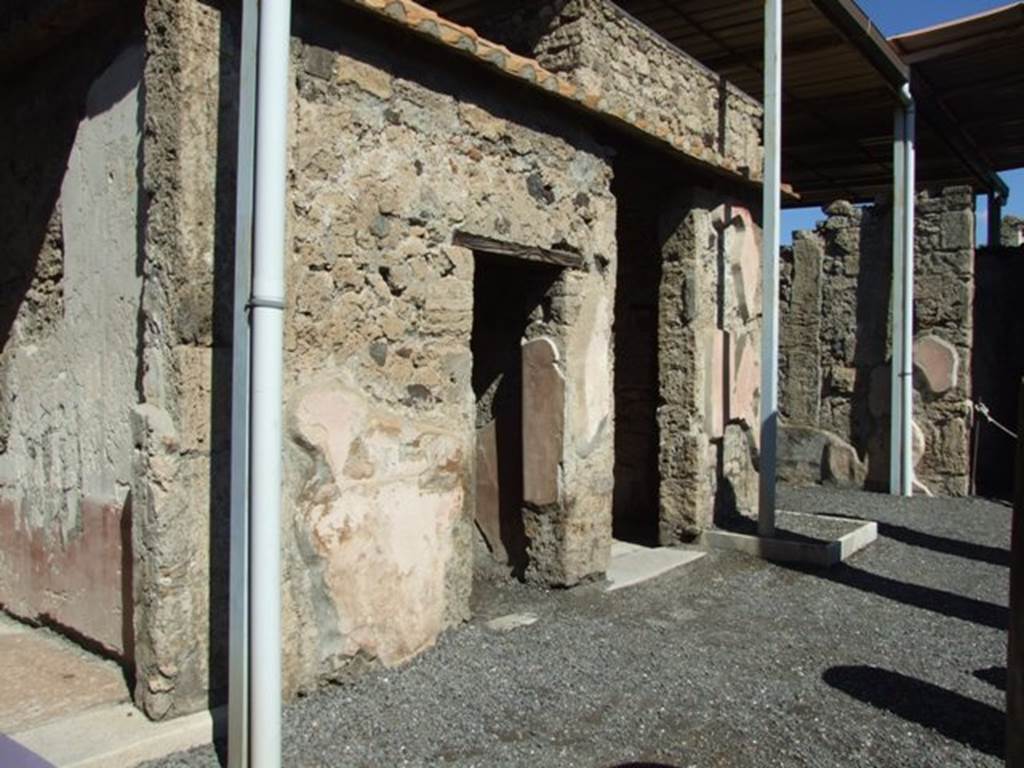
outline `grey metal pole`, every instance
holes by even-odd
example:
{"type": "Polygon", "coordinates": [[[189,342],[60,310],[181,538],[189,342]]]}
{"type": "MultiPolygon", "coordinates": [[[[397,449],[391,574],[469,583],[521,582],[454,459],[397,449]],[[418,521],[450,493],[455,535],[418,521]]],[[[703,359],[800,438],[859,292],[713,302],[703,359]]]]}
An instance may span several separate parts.
{"type": "Polygon", "coordinates": [[[916,106],[907,83],[901,93],[904,103],[904,165],[905,182],[904,191],[903,264],[904,268],[903,285],[902,355],[901,388],[902,406],[900,411],[901,443],[901,494],[906,497],[912,496],[914,475],[912,456],[913,389],[914,284],[915,268],[916,152],[916,106]]]}
{"type": "Polygon", "coordinates": [[[230,768],[245,768],[248,764],[249,685],[249,527],[250,324],[247,305],[251,291],[252,242],[258,28],[258,0],[243,0],[242,18],[235,230],[231,442],[231,522],[229,612],[228,728],[228,761],[230,768]]]}
{"type": "Polygon", "coordinates": [[[251,391],[251,462],[256,471],[250,473],[251,545],[250,590],[250,767],[255,768],[281,768],[282,639],[281,634],[281,529],[283,420],[283,333],[284,323],[288,124],[291,0],[261,0],[259,26],[254,241],[251,306],[252,328],[251,391]]]}
{"type": "Polygon", "coordinates": [[[903,283],[905,272],[904,236],[905,216],[906,155],[904,150],[906,125],[903,106],[898,106],[894,113],[893,163],[894,167],[892,219],[892,279],[891,302],[891,353],[890,360],[891,386],[890,397],[889,486],[891,495],[900,495],[902,487],[902,410],[903,404],[901,379],[904,313],[902,303],[904,299],[903,283]]]}
{"type": "Polygon", "coordinates": [[[763,198],[762,311],[760,433],[760,460],[758,518],[759,536],[770,537],[775,534],[776,493],[776,451],[778,420],[779,266],[780,252],[781,170],[781,86],[782,64],[782,0],[765,0],[764,79],[764,153],[763,198]]]}

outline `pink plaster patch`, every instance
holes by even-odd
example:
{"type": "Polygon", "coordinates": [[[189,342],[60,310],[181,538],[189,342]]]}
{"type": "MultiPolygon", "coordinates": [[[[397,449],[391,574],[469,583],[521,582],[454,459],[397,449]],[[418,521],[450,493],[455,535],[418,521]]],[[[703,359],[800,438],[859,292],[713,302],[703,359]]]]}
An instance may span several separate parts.
{"type": "Polygon", "coordinates": [[[715,438],[723,436],[727,418],[728,396],[728,387],[727,376],[732,367],[731,360],[727,363],[727,359],[731,354],[729,334],[719,329],[708,332],[706,356],[705,391],[705,428],[709,436],[715,438]]]}
{"type": "Polygon", "coordinates": [[[334,383],[305,393],[296,410],[296,428],[305,441],[323,454],[333,476],[317,480],[299,514],[315,551],[324,562],[324,579],[336,612],[346,654],[363,652],[389,665],[400,663],[432,644],[446,624],[446,575],[452,559],[454,528],[463,513],[468,468],[463,443],[452,433],[393,414],[370,409],[359,395],[334,383]]]}
{"type": "Polygon", "coordinates": [[[942,394],[956,387],[958,378],[959,358],[955,347],[943,339],[933,335],[929,335],[916,340],[913,347],[913,365],[921,372],[925,384],[932,393],[942,394]]]}
{"type": "Polygon", "coordinates": [[[760,360],[751,335],[739,337],[736,345],[734,374],[732,391],[730,416],[732,420],[742,419],[751,427],[754,435],[758,434],[758,406],[760,379],[760,360]]]}

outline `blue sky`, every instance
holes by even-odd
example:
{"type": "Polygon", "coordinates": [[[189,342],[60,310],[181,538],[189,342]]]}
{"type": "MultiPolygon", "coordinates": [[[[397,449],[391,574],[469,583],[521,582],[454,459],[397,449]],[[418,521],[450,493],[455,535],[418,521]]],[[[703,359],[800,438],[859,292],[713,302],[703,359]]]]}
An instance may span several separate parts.
{"type": "MultiPolygon", "coordinates": [[[[886,36],[890,36],[1006,5],[1010,0],[857,0],[860,6],[872,19],[886,36]]],[[[792,230],[813,228],[816,221],[824,218],[819,208],[784,210],[782,224],[783,243],[790,243],[792,230]]],[[[1010,199],[1003,213],[1024,216],[1024,169],[1001,173],[1010,188],[1010,199]]],[[[978,243],[985,243],[987,236],[987,217],[986,198],[981,196],[978,200],[978,243]]]]}

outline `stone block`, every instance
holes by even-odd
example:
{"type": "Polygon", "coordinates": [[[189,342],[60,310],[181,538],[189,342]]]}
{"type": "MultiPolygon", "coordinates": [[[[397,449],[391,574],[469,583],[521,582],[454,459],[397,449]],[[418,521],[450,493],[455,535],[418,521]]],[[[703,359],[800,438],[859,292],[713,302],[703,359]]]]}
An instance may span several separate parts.
{"type": "Polygon", "coordinates": [[[589,492],[560,505],[554,505],[541,509],[528,508],[524,512],[524,525],[526,537],[529,542],[527,576],[528,580],[551,586],[572,586],[587,578],[605,572],[609,561],[612,537],[611,495],[589,492]]]}
{"type": "Polygon", "coordinates": [[[335,65],[336,76],[339,82],[353,84],[360,89],[382,100],[389,100],[392,95],[392,76],[385,71],[356,59],[340,56],[335,65]]]}
{"type": "Polygon", "coordinates": [[[508,554],[503,542],[501,534],[500,496],[496,424],[492,421],[476,432],[476,473],[475,520],[495,560],[504,563],[508,561],[508,554]]]}
{"type": "Polygon", "coordinates": [[[866,476],[866,469],[862,465],[853,446],[834,434],[825,430],[800,426],[781,425],[779,431],[777,476],[780,481],[798,484],[814,484],[827,482],[845,487],[861,487],[866,476]]]}
{"type": "Polygon", "coordinates": [[[959,366],[959,356],[955,347],[944,339],[932,334],[916,339],[913,346],[913,358],[915,370],[919,375],[918,380],[930,393],[938,395],[955,388],[958,382],[959,366]]]}
{"type": "Polygon", "coordinates": [[[941,246],[944,250],[950,250],[971,248],[973,244],[973,237],[974,217],[971,211],[967,210],[945,211],[941,216],[940,224],[941,246]]]}
{"type": "Polygon", "coordinates": [[[853,446],[837,438],[826,443],[823,456],[823,469],[822,478],[825,483],[845,488],[863,488],[867,473],[865,464],[861,462],[853,446]]]}
{"type": "Polygon", "coordinates": [[[523,488],[524,502],[540,506],[557,503],[560,497],[559,476],[564,453],[563,446],[565,403],[565,382],[559,367],[559,355],[554,342],[547,338],[536,338],[522,345],[523,488]]]}
{"type": "Polygon", "coordinates": [[[659,528],[659,539],[661,544],[666,546],[691,540],[711,524],[713,509],[713,493],[712,482],[715,470],[709,456],[709,439],[704,433],[688,433],[677,431],[667,434],[661,431],[659,465],[661,474],[659,528]]]}
{"type": "Polygon", "coordinates": [[[828,384],[830,389],[835,393],[847,395],[852,395],[855,388],[857,373],[857,369],[844,366],[834,366],[828,370],[828,384]]]}
{"type": "MultiPolygon", "coordinates": [[[[730,424],[725,431],[722,448],[721,480],[715,495],[720,497],[727,487],[729,496],[727,513],[750,513],[757,509],[759,475],[754,465],[754,457],[757,451],[754,437],[757,431],[737,424],[730,424]]],[[[716,504],[721,512],[722,507],[716,504]]]]}
{"type": "Polygon", "coordinates": [[[926,440],[924,432],[915,420],[911,424],[912,446],[912,465],[916,468],[920,463],[926,451],[926,440]]]}

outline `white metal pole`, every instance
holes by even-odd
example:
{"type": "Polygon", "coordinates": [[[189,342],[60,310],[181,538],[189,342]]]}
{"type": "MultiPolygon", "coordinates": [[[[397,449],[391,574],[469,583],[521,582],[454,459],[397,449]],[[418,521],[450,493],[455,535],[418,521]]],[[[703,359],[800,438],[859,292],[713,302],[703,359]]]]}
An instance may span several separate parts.
{"type": "Polygon", "coordinates": [[[905,221],[903,229],[904,244],[903,311],[902,329],[903,333],[902,352],[902,404],[901,411],[902,449],[901,492],[903,496],[911,497],[913,490],[912,434],[913,406],[913,360],[915,248],[916,158],[915,142],[916,136],[916,110],[908,82],[904,87],[902,94],[905,103],[904,154],[904,171],[906,180],[904,190],[904,211],[905,221]]]}
{"type": "Polygon", "coordinates": [[[257,0],[244,0],[242,14],[236,196],[233,333],[231,457],[231,513],[228,702],[228,760],[230,768],[245,768],[248,763],[249,683],[249,522],[250,329],[247,305],[251,294],[254,153],[255,148],[258,12],[257,0]]]}
{"type": "Polygon", "coordinates": [[[904,291],[903,286],[904,277],[905,247],[904,229],[906,221],[904,213],[906,177],[905,131],[906,126],[903,106],[898,106],[894,113],[893,163],[894,167],[892,219],[892,279],[891,302],[891,367],[889,466],[890,494],[899,495],[902,489],[902,410],[903,404],[901,375],[903,356],[904,291]]]}
{"type": "Polygon", "coordinates": [[[769,537],[775,535],[776,489],[776,450],[778,419],[778,347],[779,334],[778,303],[781,191],[781,87],[782,65],[782,0],[765,0],[764,79],[764,152],[763,197],[762,310],[760,451],[761,455],[759,479],[758,535],[769,537]]]}
{"type": "Polygon", "coordinates": [[[251,562],[250,765],[254,768],[278,768],[281,764],[281,590],[280,543],[282,479],[282,387],[285,221],[286,217],[287,133],[291,0],[260,0],[254,246],[252,312],[252,387],[251,562]]]}

